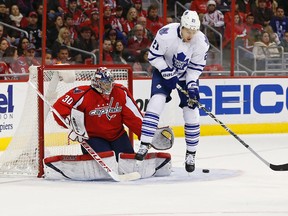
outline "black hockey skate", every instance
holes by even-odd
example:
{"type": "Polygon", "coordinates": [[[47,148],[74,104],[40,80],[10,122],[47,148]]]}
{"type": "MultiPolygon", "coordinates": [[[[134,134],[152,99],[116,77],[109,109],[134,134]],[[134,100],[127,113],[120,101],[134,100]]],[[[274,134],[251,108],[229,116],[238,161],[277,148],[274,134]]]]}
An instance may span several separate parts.
{"type": "Polygon", "coordinates": [[[195,156],[196,152],[189,152],[187,149],[186,153],[185,162],[185,167],[186,171],[190,173],[194,171],[195,169],[195,156]]]}
{"type": "Polygon", "coordinates": [[[141,142],[140,147],[138,151],[135,156],[135,159],[141,161],[143,161],[148,152],[148,150],[150,146],[150,144],[148,143],[141,142]]]}

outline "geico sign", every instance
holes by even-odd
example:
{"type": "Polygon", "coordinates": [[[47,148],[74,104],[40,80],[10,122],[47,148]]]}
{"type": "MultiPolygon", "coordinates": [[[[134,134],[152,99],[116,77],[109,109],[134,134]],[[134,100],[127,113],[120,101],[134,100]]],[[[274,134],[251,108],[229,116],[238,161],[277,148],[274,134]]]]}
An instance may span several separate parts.
{"type": "MultiPolygon", "coordinates": [[[[279,113],[285,110],[288,111],[288,88],[282,86],[278,84],[261,84],[256,86],[252,85],[217,85],[213,86],[213,90],[210,86],[201,85],[199,89],[201,96],[201,103],[207,108],[213,111],[216,115],[231,114],[251,114],[251,112],[262,114],[266,114],[279,113]]],[[[202,116],[207,114],[201,110],[200,113],[202,116]]]]}
{"type": "Polygon", "coordinates": [[[4,93],[0,92],[0,114],[8,113],[12,113],[14,109],[13,100],[13,86],[11,85],[9,85],[7,89],[7,92],[4,93]]]}

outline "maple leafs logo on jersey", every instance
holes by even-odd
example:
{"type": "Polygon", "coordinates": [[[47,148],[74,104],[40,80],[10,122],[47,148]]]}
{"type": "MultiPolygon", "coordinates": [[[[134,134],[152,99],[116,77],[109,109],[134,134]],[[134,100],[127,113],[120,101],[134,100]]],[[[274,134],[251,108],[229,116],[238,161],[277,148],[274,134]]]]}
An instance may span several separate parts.
{"type": "Polygon", "coordinates": [[[180,53],[178,53],[177,56],[174,55],[172,60],[173,62],[174,67],[178,69],[179,70],[183,70],[187,67],[188,63],[188,57],[186,60],[186,55],[182,52],[180,53]]]}
{"type": "Polygon", "coordinates": [[[160,35],[167,34],[168,34],[168,29],[170,28],[162,28],[159,32],[160,35]]]}

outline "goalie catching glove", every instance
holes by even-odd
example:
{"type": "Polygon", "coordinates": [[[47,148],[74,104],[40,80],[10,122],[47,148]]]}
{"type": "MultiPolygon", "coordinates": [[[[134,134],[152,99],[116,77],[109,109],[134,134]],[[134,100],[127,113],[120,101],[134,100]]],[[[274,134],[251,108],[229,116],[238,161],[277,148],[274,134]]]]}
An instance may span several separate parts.
{"type": "Polygon", "coordinates": [[[66,118],[66,122],[70,125],[70,131],[68,137],[73,141],[77,141],[81,143],[86,140],[90,138],[89,137],[85,127],[84,118],[84,113],[78,110],[72,108],[70,116],[66,118]]]}
{"type": "Polygon", "coordinates": [[[167,126],[167,127],[158,128],[155,132],[151,145],[154,149],[161,150],[165,150],[169,149],[173,146],[174,140],[174,134],[171,128],[167,126]]]}
{"type": "Polygon", "coordinates": [[[189,96],[188,103],[188,107],[194,109],[197,107],[197,102],[198,102],[200,98],[199,93],[199,88],[196,82],[195,81],[191,81],[187,84],[187,88],[189,96]]]}

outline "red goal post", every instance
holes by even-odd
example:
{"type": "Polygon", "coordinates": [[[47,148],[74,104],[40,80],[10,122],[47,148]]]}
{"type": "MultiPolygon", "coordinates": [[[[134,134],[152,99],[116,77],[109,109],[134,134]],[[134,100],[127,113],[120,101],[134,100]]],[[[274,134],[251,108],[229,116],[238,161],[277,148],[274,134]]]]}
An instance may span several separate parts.
{"type": "MultiPolygon", "coordinates": [[[[115,82],[121,83],[128,88],[133,96],[133,74],[131,66],[127,65],[48,65],[38,67],[34,66],[29,69],[29,82],[27,82],[27,90],[25,102],[23,109],[23,113],[14,135],[6,150],[0,156],[0,174],[9,175],[24,175],[41,177],[43,174],[43,160],[45,156],[61,155],[65,154],[72,155],[82,154],[78,143],[68,141],[68,130],[61,127],[54,121],[52,113],[48,105],[38,96],[36,90],[28,83],[30,82],[43,94],[45,98],[51,105],[61,96],[74,87],[81,85],[90,85],[91,80],[96,68],[103,66],[111,70],[114,76],[115,82]]],[[[133,133],[128,133],[132,142],[133,142],[133,133]]]]}

